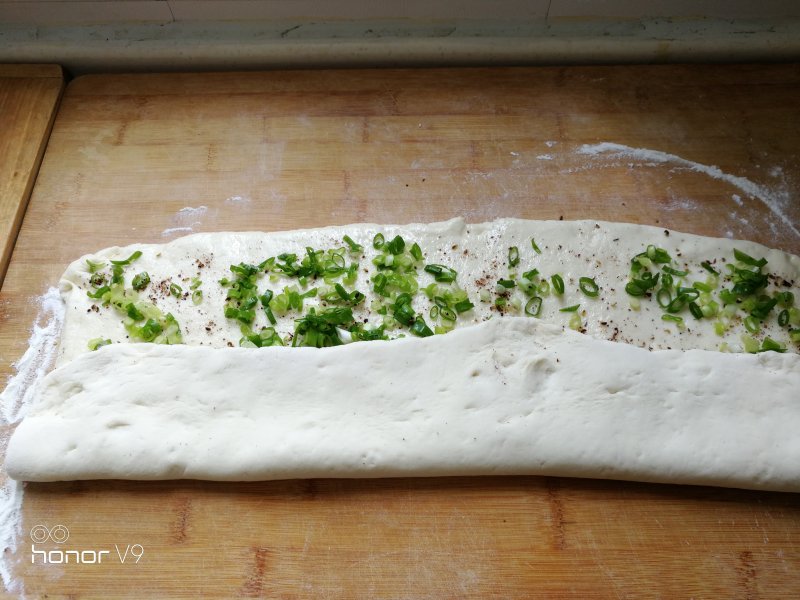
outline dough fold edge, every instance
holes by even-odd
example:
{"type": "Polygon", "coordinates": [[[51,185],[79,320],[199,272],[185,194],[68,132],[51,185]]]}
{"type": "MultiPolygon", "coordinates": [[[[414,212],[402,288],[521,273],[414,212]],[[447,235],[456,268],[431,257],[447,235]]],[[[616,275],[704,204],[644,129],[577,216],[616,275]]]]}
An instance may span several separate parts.
{"type": "Polygon", "coordinates": [[[352,344],[323,350],[304,348],[225,349],[137,344],[111,345],[81,356],[45,376],[34,407],[9,440],[5,469],[12,478],[33,481],[88,479],[198,479],[240,481],[299,478],[473,475],[540,475],[603,478],[800,492],[800,440],[796,434],[800,418],[800,356],[792,354],[728,354],[704,351],[650,351],[624,344],[598,340],[531,319],[506,317],[429,338],[352,344]]]}

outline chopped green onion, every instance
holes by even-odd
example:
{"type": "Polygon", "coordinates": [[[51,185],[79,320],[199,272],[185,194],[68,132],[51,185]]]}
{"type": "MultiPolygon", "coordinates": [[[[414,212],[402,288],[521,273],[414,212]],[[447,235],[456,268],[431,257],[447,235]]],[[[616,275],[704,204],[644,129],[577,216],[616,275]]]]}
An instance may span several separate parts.
{"type": "Polygon", "coordinates": [[[672,301],[672,296],[669,290],[662,287],[656,294],[656,299],[660,307],[666,310],[672,301]]]}
{"type": "Polygon", "coordinates": [[[749,353],[757,353],[760,349],[758,341],[748,335],[744,334],[741,337],[743,345],[745,351],[749,353]]]}
{"type": "Polygon", "coordinates": [[[579,287],[582,292],[586,295],[590,297],[597,297],[599,294],[599,287],[593,278],[585,277],[581,277],[579,280],[579,287]]]}
{"type": "Polygon", "coordinates": [[[140,291],[146,287],[150,282],[150,277],[147,272],[143,271],[134,276],[132,280],[132,288],[137,291],[140,291]]]}
{"type": "Polygon", "coordinates": [[[118,266],[127,266],[142,256],[142,252],[138,250],[133,252],[131,256],[124,260],[117,260],[119,261],[110,260],[111,264],[118,266]]]}
{"type": "Polygon", "coordinates": [[[683,271],[677,270],[665,265],[662,267],[662,271],[668,274],[672,275],[676,277],[684,277],[688,275],[688,271],[683,271]]]}
{"type": "Polygon", "coordinates": [[[718,271],[712,267],[709,261],[704,261],[700,263],[702,264],[701,265],[705,270],[714,275],[719,275],[718,271]]]}
{"type": "Polygon", "coordinates": [[[535,296],[528,300],[524,308],[524,313],[529,316],[537,317],[540,315],[543,301],[541,297],[535,296]]]}
{"type": "Polygon", "coordinates": [[[94,351],[103,346],[109,345],[113,342],[109,339],[99,338],[94,338],[88,341],[88,346],[89,350],[94,351]]]}
{"type": "Polygon", "coordinates": [[[182,293],[182,288],[178,284],[172,283],[171,283],[169,287],[169,291],[171,295],[179,299],[182,293]]]}
{"type": "Polygon", "coordinates": [[[534,238],[531,238],[531,244],[532,248],[537,254],[541,254],[541,251],[536,242],[534,238]]]}
{"type": "Polygon", "coordinates": [[[742,263],[747,265],[752,266],[759,268],[764,266],[769,262],[764,258],[758,259],[758,260],[737,249],[734,249],[734,255],[737,260],[742,263]]]}
{"type": "Polygon", "coordinates": [[[431,336],[434,334],[432,330],[427,325],[422,317],[417,317],[414,321],[410,328],[410,332],[419,337],[426,337],[431,336]]]}
{"type": "Polygon", "coordinates": [[[526,279],[531,282],[533,282],[536,277],[537,277],[539,273],[538,269],[532,269],[532,270],[522,273],[522,278],[526,279]]]}
{"type": "Polygon", "coordinates": [[[793,293],[788,291],[784,291],[776,295],[776,297],[781,306],[785,307],[789,307],[793,306],[794,302],[794,297],[793,293]]]}
{"type": "Polygon", "coordinates": [[[757,333],[760,329],[760,325],[758,320],[752,316],[747,316],[743,322],[745,327],[749,332],[753,333],[757,333]]]}
{"type": "Polygon", "coordinates": [[[385,244],[385,251],[393,255],[399,255],[403,253],[405,246],[405,241],[401,236],[397,235],[389,242],[385,244]]]}
{"type": "Polygon", "coordinates": [[[198,305],[202,303],[203,299],[203,294],[202,290],[198,289],[196,289],[192,292],[192,296],[191,296],[193,304],[198,305]]]}
{"type": "Polygon", "coordinates": [[[692,287],[700,291],[708,293],[712,292],[714,288],[710,285],[706,283],[696,281],[692,283],[692,287]]]}
{"type": "Polygon", "coordinates": [[[451,268],[438,264],[429,264],[424,267],[425,271],[434,275],[435,281],[440,282],[454,282],[457,276],[457,272],[451,268]]]}
{"type": "Polygon", "coordinates": [[[508,251],[508,267],[515,267],[519,264],[520,260],[519,254],[519,250],[517,246],[511,246],[508,251]]]}
{"type": "Polygon", "coordinates": [[[559,312],[566,312],[564,313],[571,312],[575,312],[579,310],[580,304],[577,304],[569,306],[559,309],[559,312]]]}
{"type": "Polygon", "coordinates": [[[767,336],[762,342],[759,352],[772,351],[782,353],[786,352],[786,347],[767,336]]]}
{"type": "Polygon", "coordinates": [[[418,243],[414,242],[410,249],[410,253],[416,261],[421,261],[423,258],[423,254],[421,249],[418,243]]]}
{"type": "Polygon", "coordinates": [[[662,314],[661,320],[666,321],[675,322],[681,328],[684,324],[682,317],[671,314],[662,314]]]}
{"type": "Polygon", "coordinates": [[[465,312],[473,308],[474,304],[468,300],[462,300],[455,303],[453,308],[459,313],[465,312]]]}
{"type": "Polygon", "coordinates": [[[698,305],[698,304],[692,301],[693,302],[689,302],[689,309],[691,314],[697,319],[701,319],[705,316],[702,310],[698,305]]]}
{"type": "Polygon", "coordinates": [[[497,285],[508,290],[513,288],[516,287],[516,283],[514,280],[504,279],[500,279],[497,281],[497,285]]]}
{"type": "Polygon", "coordinates": [[[551,277],[552,286],[555,290],[556,294],[561,295],[565,293],[565,287],[563,279],[560,274],[556,274],[551,277]]]}
{"type": "Polygon", "coordinates": [[[576,312],[571,315],[568,325],[571,329],[576,331],[580,331],[583,326],[583,323],[579,313],[576,312]]]}
{"type": "Polygon", "coordinates": [[[140,312],[133,303],[128,303],[126,307],[126,312],[127,316],[135,321],[140,321],[145,319],[145,315],[140,312]]]}
{"type": "Polygon", "coordinates": [[[783,327],[789,324],[789,312],[786,308],[779,313],[778,318],[778,322],[779,326],[783,327]]]}
{"type": "Polygon", "coordinates": [[[348,245],[350,252],[354,253],[358,253],[362,251],[363,247],[357,243],[351,238],[347,235],[343,235],[343,241],[348,245]]]}
{"type": "Polygon", "coordinates": [[[103,295],[111,290],[110,286],[105,285],[92,292],[87,292],[87,297],[94,299],[102,299],[103,295]]]}
{"type": "Polygon", "coordinates": [[[105,266],[105,261],[94,261],[87,259],[86,261],[88,269],[90,274],[94,274],[105,266]]]}
{"type": "Polygon", "coordinates": [[[373,241],[373,248],[376,249],[380,249],[384,246],[385,242],[385,238],[383,234],[382,233],[378,233],[374,236],[373,241]]]}

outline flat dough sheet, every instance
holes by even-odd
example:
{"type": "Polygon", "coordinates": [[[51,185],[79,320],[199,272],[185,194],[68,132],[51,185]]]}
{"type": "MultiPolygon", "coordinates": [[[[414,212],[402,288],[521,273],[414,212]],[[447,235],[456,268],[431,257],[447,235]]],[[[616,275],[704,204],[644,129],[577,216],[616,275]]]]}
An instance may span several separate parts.
{"type": "Polygon", "coordinates": [[[321,351],[309,348],[219,349],[201,347],[118,344],[85,354],[45,377],[39,403],[13,434],[5,465],[12,478],[41,481],[102,478],[248,480],[318,477],[357,477],[522,474],[592,477],[800,491],[800,401],[800,356],[793,354],[727,354],[699,350],[650,352],[633,346],[598,340],[532,319],[505,317],[430,338],[352,344],[321,351]]]}

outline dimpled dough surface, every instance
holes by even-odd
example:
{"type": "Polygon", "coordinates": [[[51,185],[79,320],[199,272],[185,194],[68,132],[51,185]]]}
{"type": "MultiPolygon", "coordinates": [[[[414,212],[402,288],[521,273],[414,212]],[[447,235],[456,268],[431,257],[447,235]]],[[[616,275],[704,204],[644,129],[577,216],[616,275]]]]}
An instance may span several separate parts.
{"type": "MultiPolygon", "coordinates": [[[[510,245],[519,245],[524,268],[563,274],[567,285],[588,272],[601,284],[602,296],[590,300],[573,291],[546,301],[542,319],[495,316],[480,304],[453,333],[426,338],[349,344],[333,348],[225,348],[234,331],[224,322],[209,332],[202,325],[212,316],[172,298],[158,300],[182,322],[186,346],[116,343],[88,353],[85,340],[101,330],[111,336],[123,329],[113,311],[86,312],[86,271],[83,259],[70,265],[61,284],[68,311],[58,367],[39,384],[36,404],[10,440],[5,467],[13,478],[44,481],[88,478],[254,480],[286,478],[530,474],[612,478],[800,491],[800,400],[800,357],[795,353],[724,353],[708,350],[721,342],[701,325],[679,332],[656,319],[658,307],[631,311],[624,290],[631,257],[653,242],[689,265],[731,254],[732,247],[769,259],[769,271],[784,281],[794,281],[799,270],[797,257],[750,243],[705,238],[634,225],[586,222],[565,223],[506,220],[470,226],[461,221],[400,227],[367,225],[273,234],[198,234],[159,246],[142,245],[104,250],[92,258],[123,258],[139,248],[144,255],[126,277],[145,267],[154,279],[177,273],[193,277],[198,259],[204,261],[203,288],[209,290],[203,310],[220,312],[223,295],[215,300],[211,285],[232,263],[257,261],[290,247],[329,247],[347,233],[366,247],[377,230],[419,241],[428,261],[449,264],[459,271],[459,283],[473,295],[476,279],[505,271],[504,256],[510,245]],[[585,307],[586,336],[566,329],[558,308],[576,302],[585,307]],[[542,254],[523,248],[535,236],[542,254]]],[[[368,291],[363,277],[355,287],[368,291]]]]}

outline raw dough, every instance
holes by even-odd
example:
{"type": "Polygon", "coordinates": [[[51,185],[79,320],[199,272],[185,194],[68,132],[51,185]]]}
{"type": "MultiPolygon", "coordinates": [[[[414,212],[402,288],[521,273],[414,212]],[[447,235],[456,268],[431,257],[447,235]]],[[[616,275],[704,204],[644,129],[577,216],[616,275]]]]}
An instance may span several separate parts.
{"type": "MultiPolygon", "coordinates": [[[[400,226],[358,225],[292,232],[196,234],[165,244],[109,248],[71,263],[60,282],[67,313],[57,369],[46,377],[38,391],[39,402],[14,433],[5,464],[11,477],[30,480],[97,478],[250,480],[307,477],[372,477],[397,475],[532,474],[614,478],[800,491],[800,356],[792,343],[787,354],[725,354],[713,351],[721,343],[709,319],[693,321],[684,331],[659,319],[662,311],[653,300],[634,311],[624,290],[632,257],[651,244],[667,249],[693,282],[705,278],[700,261],[730,261],[734,248],[769,260],[770,293],[800,276],[800,258],[753,243],[702,237],[645,226],[615,223],[504,220],[471,225],[457,219],[443,223],[400,226]],[[324,350],[301,348],[228,348],[240,338],[238,323],[222,316],[225,289],[216,283],[238,262],[256,263],[275,254],[341,246],[345,233],[366,247],[355,287],[368,295],[355,316],[377,320],[370,311],[371,239],[378,232],[420,243],[427,263],[451,265],[476,306],[459,320],[460,328],[441,337],[360,343],[324,350]],[[163,312],[172,312],[181,324],[186,346],[127,344],[118,313],[90,299],[86,260],[124,259],[136,249],[143,254],[125,274],[127,285],[135,272],[147,270],[154,282],[147,292],[163,312]],[[542,319],[498,317],[489,304],[477,302],[478,290],[505,276],[508,247],[520,247],[520,272],[535,267],[545,276],[562,273],[568,292],[544,301],[542,319]],[[200,306],[153,290],[200,276],[205,299],[200,306]],[[569,316],[558,309],[579,302],[587,336],[564,329],[569,316]],[[599,298],[587,298],[577,290],[578,277],[594,277],[602,290],[599,298]],[[108,336],[116,343],[88,353],[87,339],[108,336]],[[537,241],[541,254],[531,249],[531,237],[537,241]]],[[[761,332],[785,344],[787,333],[771,319],[761,332]]],[[[258,288],[278,290],[289,283],[261,277],[258,288]]],[[[276,329],[287,334],[297,313],[282,318],[276,329]]],[[[739,323],[725,337],[735,347],[743,330],[739,323]]],[[[420,293],[414,308],[426,314],[428,300],[420,293]]],[[[420,273],[420,288],[433,279],[420,273]]],[[[267,322],[260,310],[255,328],[267,322]]]]}
{"type": "MultiPolygon", "coordinates": [[[[342,246],[345,233],[366,248],[355,287],[368,297],[354,312],[355,317],[377,321],[369,308],[373,296],[369,277],[374,274],[372,240],[377,231],[385,234],[387,240],[400,233],[408,243],[419,242],[428,263],[443,263],[458,271],[458,282],[468,293],[477,307],[459,319],[459,326],[477,323],[497,314],[488,303],[478,302],[479,283],[492,292],[497,278],[505,276],[509,246],[518,245],[521,259],[519,273],[537,267],[545,277],[560,272],[568,289],[561,298],[551,294],[543,303],[541,319],[565,327],[571,316],[558,310],[580,302],[586,334],[599,339],[612,339],[643,347],[716,350],[723,340],[736,349],[745,330],[739,323],[722,338],[713,332],[713,321],[688,319],[689,326],[683,331],[661,320],[662,311],[654,300],[642,303],[641,311],[632,311],[624,287],[628,279],[631,258],[652,244],[663,248],[690,270],[690,280],[704,280],[708,274],[699,265],[704,260],[731,261],[735,247],[755,257],[768,259],[767,271],[790,281],[800,280],[800,257],[754,243],[693,235],[642,225],[596,221],[539,221],[507,219],[469,225],[459,218],[442,223],[399,225],[362,224],[270,233],[254,232],[204,233],[186,236],[165,244],[142,244],[109,248],[74,261],[65,272],[60,285],[67,309],[57,364],[64,364],[87,350],[87,340],[99,337],[125,343],[126,334],[116,310],[99,306],[86,295],[89,277],[86,260],[124,259],[137,249],[144,253],[126,272],[127,282],[138,271],[148,271],[153,282],[150,292],[159,281],[176,282],[187,290],[190,277],[201,277],[204,302],[196,307],[190,299],[178,300],[166,293],[151,294],[162,311],[174,314],[181,326],[186,345],[236,346],[241,336],[238,323],[222,315],[225,290],[216,282],[231,275],[230,265],[242,262],[256,263],[285,251],[304,255],[306,246],[322,249],[342,246]],[[578,277],[595,277],[603,293],[596,299],[588,298],[578,291],[578,277]],[[533,237],[542,252],[538,255],[530,245],[533,237]]],[[[784,344],[789,340],[785,330],[780,331],[773,317],[761,332],[784,344]]],[[[277,330],[284,335],[292,330],[296,312],[278,320],[277,330]]],[[[285,279],[272,284],[263,276],[258,288],[277,291],[293,282],[285,279]]],[[[415,307],[426,315],[431,304],[420,296],[415,307]]],[[[422,287],[434,280],[428,273],[420,273],[419,282],[422,287]]],[[[262,311],[258,311],[255,327],[268,324],[262,311]]],[[[792,344],[789,351],[797,352],[797,344],[792,344]]]]}
{"type": "Polygon", "coordinates": [[[800,399],[800,356],[793,354],[728,354],[704,351],[648,351],[630,345],[601,341],[531,319],[506,317],[431,338],[352,344],[322,351],[306,348],[223,349],[135,344],[112,345],[81,356],[45,377],[39,404],[13,434],[5,465],[12,478],[40,481],[93,478],[255,480],[283,478],[527,474],[612,478],[800,491],[800,399]]]}

